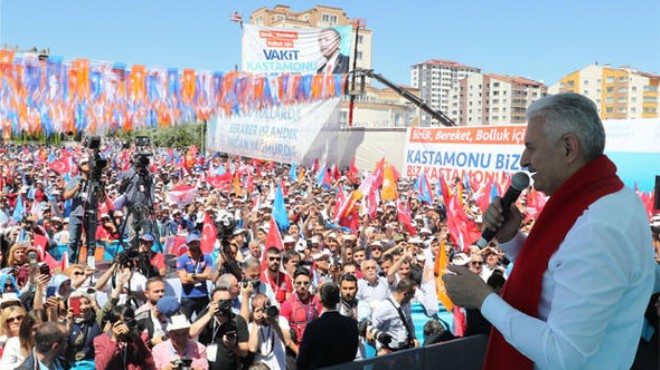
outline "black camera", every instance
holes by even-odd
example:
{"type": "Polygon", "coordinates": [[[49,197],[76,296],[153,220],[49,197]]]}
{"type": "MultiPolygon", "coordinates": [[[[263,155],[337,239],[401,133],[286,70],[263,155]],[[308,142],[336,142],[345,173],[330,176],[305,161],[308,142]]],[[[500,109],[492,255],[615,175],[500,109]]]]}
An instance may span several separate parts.
{"type": "Polygon", "coordinates": [[[387,347],[393,340],[392,336],[380,330],[371,324],[373,323],[367,319],[358,322],[358,332],[361,337],[366,337],[367,332],[371,334],[375,339],[387,347]]]}
{"type": "Polygon", "coordinates": [[[226,317],[230,317],[232,310],[231,311],[232,305],[232,301],[230,300],[222,300],[218,301],[218,311],[214,314],[217,316],[226,317]]]}
{"type": "Polygon", "coordinates": [[[96,150],[100,149],[101,139],[99,136],[88,136],[84,138],[83,137],[82,145],[87,148],[94,150],[96,150]]]}
{"type": "Polygon", "coordinates": [[[177,359],[173,361],[172,362],[173,367],[178,368],[178,370],[191,370],[192,359],[184,357],[184,358],[177,359]]]}
{"type": "Polygon", "coordinates": [[[279,311],[277,307],[269,304],[265,306],[265,313],[268,318],[272,319],[277,317],[279,313],[279,311]]]}
{"type": "Polygon", "coordinates": [[[241,283],[243,288],[245,288],[251,283],[255,291],[258,290],[259,287],[261,283],[261,282],[257,277],[257,279],[250,281],[245,281],[241,283]]]}
{"type": "Polygon", "coordinates": [[[145,169],[149,166],[150,162],[149,158],[153,154],[142,150],[150,145],[150,141],[149,137],[145,136],[138,136],[134,138],[134,143],[138,151],[134,155],[134,165],[139,169],[145,169]]]}

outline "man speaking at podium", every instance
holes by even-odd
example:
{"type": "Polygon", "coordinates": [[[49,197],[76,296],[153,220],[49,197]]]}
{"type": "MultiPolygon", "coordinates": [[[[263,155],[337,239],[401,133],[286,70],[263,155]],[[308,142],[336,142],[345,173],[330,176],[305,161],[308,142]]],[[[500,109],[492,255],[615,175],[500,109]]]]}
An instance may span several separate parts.
{"type": "Polygon", "coordinates": [[[443,276],[449,295],[454,303],[461,306],[480,309],[484,317],[493,324],[484,367],[488,369],[628,369],[633,362],[642,327],[643,317],[654,283],[654,265],[650,232],[644,208],[638,196],[623,185],[616,173],[616,167],[604,154],[605,132],[594,103],[580,94],[566,93],[542,98],[531,105],[527,112],[528,125],[520,164],[531,172],[535,188],[551,196],[528,236],[519,232],[522,216],[514,204],[505,213],[500,198],[495,199],[483,215],[484,226],[492,231],[510,260],[514,262],[514,268],[500,296],[496,295],[479,277],[463,267],[449,267],[453,273],[443,276]]]}

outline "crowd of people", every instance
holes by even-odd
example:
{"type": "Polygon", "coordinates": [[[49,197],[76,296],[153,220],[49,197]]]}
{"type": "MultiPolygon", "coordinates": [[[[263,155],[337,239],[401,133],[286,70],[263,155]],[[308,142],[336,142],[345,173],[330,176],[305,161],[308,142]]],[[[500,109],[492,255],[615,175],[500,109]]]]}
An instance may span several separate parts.
{"type": "MultiPolygon", "coordinates": [[[[39,363],[50,369],[308,369],[341,363],[448,340],[458,335],[489,333],[491,326],[478,309],[458,309],[466,316],[463,322],[450,324],[438,318],[437,261],[443,253],[452,265],[468,267],[498,294],[507,278],[511,267],[495,240],[485,248],[457,245],[447,229],[447,209],[442,195],[434,191],[431,203],[420,200],[412,179],[397,179],[398,201],[382,201],[371,215],[358,199],[355,205],[359,219],[353,228],[336,224],[337,193],[358,189],[361,179],[340,173],[327,184],[317,182],[317,172],[308,167],[306,173],[293,179],[290,166],[175,149],[154,149],[145,173],[139,174],[139,165],[118,140],[105,139],[100,151],[109,164],[98,173],[104,192],[87,192],[98,157],[85,148],[6,146],[0,149],[2,176],[0,207],[1,258],[0,369],[32,369],[39,363]],[[101,194],[109,200],[101,199],[95,239],[98,251],[114,251],[118,243],[126,249],[111,260],[89,263],[84,221],[88,197],[101,194]],[[274,234],[273,210],[278,186],[282,191],[289,226],[274,234]],[[424,338],[417,337],[410,304],[419,303],[431,320],[423,326],[424,338]],[[231,175],[227,183],[216,186],[206,179],[218,168],[231,175]],[[211,219],[219,235],[209,250],[205,227],[211,219]],[[397,215],[399,204],[404,203],[411,223],[406,227],[397,215]],[[63,172],[53,169],[52,163],[68,158],[72,166],[63,172]],[[67,245],[67,254],[58,262],[48,252],[67,245]],[[193,188],[192,198],[173,197],[172,192],[193,188]],[[137,202],[131,192],[146,194],[154,204],[137,202]],[[132,184],[133,178],[149,177],[147,182],[132,184]],[[237,186],[238,175],[251,178],[237,186]],[[278,235],[281,245],[270,236],[278,235]]],[[[467,217],[478,226],[482,216],[470,191],[464,190],[461,200],[467,217]]],[[[653,219],[656,262],[660,262],[660,220],[653,219]]],[[[532,226],[524,222],[522,232],[532,226]]],[[[517,205],[524,211],[524,199],[517,205]]]]}

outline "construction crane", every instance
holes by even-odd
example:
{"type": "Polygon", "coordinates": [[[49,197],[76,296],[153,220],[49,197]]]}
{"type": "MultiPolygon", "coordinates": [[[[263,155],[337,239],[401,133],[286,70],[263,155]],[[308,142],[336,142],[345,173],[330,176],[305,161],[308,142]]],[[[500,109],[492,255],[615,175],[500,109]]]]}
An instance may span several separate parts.
{"type": "MultiPolygon", "coordinates": [[[[430,115],[444,126],[456,126],[456,124],[446,115],[443,112],[435,110],[426,104],[423,100],[398,86],[379,74],[370,69],[356,69],[348,73],[347,80],[352,73],[355,78],[360,78],[360,93],[364,93],[365,87],[365,77],[373,78],[390,88],[422,110],[430,115]]],[[[345,94],[349,95],[352,94],[356,94],[356,92],[349,92],[349,83],[345,83],[345,94]]]]}

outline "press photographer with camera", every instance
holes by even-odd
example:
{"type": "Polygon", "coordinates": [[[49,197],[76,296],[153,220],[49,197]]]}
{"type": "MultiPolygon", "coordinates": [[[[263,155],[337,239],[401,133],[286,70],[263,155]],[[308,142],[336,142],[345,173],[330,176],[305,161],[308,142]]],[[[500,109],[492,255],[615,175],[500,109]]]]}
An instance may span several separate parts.
{"type": "Polygon", "coordinates": [[[70,263],[77,263],[78,252],[81,245],[83,229],[83,220],[85,209],[85,205],[87,194],[87,187],[90,173],[89,160],[89,156],[84,156],[79,159],[78,164],[79,175],[73,178],[67,183],[63,196],[64,201],[71,200],[71,204],[69,216],[69,233],[68,254],[70,263]]]}
{"type": "MultiPolygon", "coordinates": [[[[379,355],[410,348],[418,347],[419,343],[416,338],[409,304],[415,295],[416,285],[410,278],[404,278],[399,280],[391,294],[388,298],[377,305],[372,315],[373,327],[393,337],[390,343],[380,340],[376,342],[379,355]]],[[[367,328],[367,340],[373,340],[373,331],[367,328]]]]}
{"type": "Polygon", "coordinates": [[[206,311],[202,312],[190,328],[190,337],[198,336],[199,341],[207,344],[207,352],[210,370],[231,370],[240,369],[241,359],[247,356],[249,334],[246,320],[242,317],[233,313],[231,309],[231,295],[225,287],[218,287],[213,292],[211,302],[206,311]]]}
{"type": "Polygon", "coordinates": [[[192,339],[190,333],[191,325],[185,315],[176,315],[171,317],[170,322],[167,327],[169,339],[157,345],[153,348],[152,353],[155,364],[157,370],[209,370],[209,363],[207,359],[207,351],[205,346],[199,342],[192,339]]]}
{"type": "Polygon", "coordinates": [[[106,318],[110,324],[110,329],[105,333],[101,334],[94,338],[95,360],[97,370],[105,370],[109,369],[116,370],[120,369],[125,370],[155,370],[156,368],[152,355],[145,342],[148,339],[146,334],[140,335],[136,329],[134,314],[133,309],[129,306],[125,305],[113,306],[115,307],[107,314],[106,318]]]}
{"type": "Polygon", "coordinates": [[[257,259],[250,257],[243,262],[244,280],[241,284],[241,292],[239,300],[241,304],[240,313],[241,315],[246,321],[250,319],[250,308],[252,305],[252,300],[256,294],[263,294],[279,308],[279,303],[277,303],[275,294],[269,285],[260,281],[261,267],[261,263],[257,259]]]}
{"type": "Polygon", "coordinates": [[[155,229],[152,224],[153,219],[154,191],[153,181],[148,169],[150,162],[149,158],[152,154],[144,150],[150,145],[148,137],[139,136],[135,138],[135,152],[131,159],[132,166],[127,170],[122,173],[119,177],[120,184],[119,191],[123,196],[125,200],[124,205],[128,211],[127,216],[121,229],[123,233],[128,237],[127,244],[130,246],[137,246],[137,238],[140,233],[152,233],[155,229]]]}
{"type": "Polygon", "coordinates": [[[252,321],[249,325],[250,333],[248,344],[249,351],[255,354],[254,358],[254,362],[261,362],[267,365],[272,370],[286,370],[286,346],[297,354],[298,348],[291,340],[289,331],[290,329],[286,320],[279,316],[279,311],[264,294],[257,293],[252,300],[252,321]]]}

